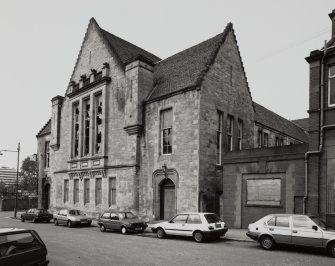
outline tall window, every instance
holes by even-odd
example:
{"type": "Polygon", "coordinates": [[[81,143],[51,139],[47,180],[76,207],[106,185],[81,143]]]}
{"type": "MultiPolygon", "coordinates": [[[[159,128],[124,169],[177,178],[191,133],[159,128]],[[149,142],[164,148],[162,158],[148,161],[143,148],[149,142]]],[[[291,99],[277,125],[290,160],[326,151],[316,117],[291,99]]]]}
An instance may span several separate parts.
{"type": "Polygon", "coordinates": [[[169,109],[161,111],[160,119],[161,129],[161,148],[162,154],[171,154],[172,152],[172,109],[169,109]]]}
{"type": "Polygon", "coordinates": [[[110,179],[109,177],[109,206],[117,204],[116,203],[116,179],[115,177],[111,177],[110,179]]]}
{"type": "Polygon", "coordinates": [[[50,156],[50,143],[51,142],[47,141],[45,143],[45,147],[44,162],[45,168],[49,168],[50,156]]]}
{"type": "Polygon", "coordinates": [[[238,149],[241,150],[242,150],[242,146],[243,134],[243,121],[239,119],[238,122],[238,149]]]}
{"type": "Polygon", "coordinates": [[[97,205],[102,203],[102,179],[100,178],[96,178],[96,182],[95,185],[96,185],[95,190],[96,196],[95,194],[96,204],[97,205]]]}
{"type": "Polygon", "coordinates": [[[84,156],[89,154],[90,140],[90,100],[88,99],[86,99],[83,103],[84,122],[84,137],[83,154],[84,156]]]}
{"type": "Polygon", "coordinates": [[[84,179],[84,204],[88,204],[90,201],[90,179],[84,179]]]}
{"type": "Polygon", "coordinates": [[[74,204],[79,202],[79,179],[74,179],[73,188],[73,200],[74,204]]]}
{"type": "Polygon", "coordinates": [[[284,139],[282,137],[280,140],[280,146],[284,146],[284,139]]]}
{"type": "Polygon", "coordinates": [[[276,137],[275,143],[276,141],[275,146],[278,146],[276,147],[280,146],[280,144],[279,137],[276,137]]]}
{"type": "Polygon", "coordinates": [[[69,200],[69,180],[64,180],[64,203],[67,203],[69,200]]]}
{"type": "Polygon", "coordinates": [[[233,132],[234,120],[233,116],[228,115],[228,119],[227,132],[227,147],[228,151],[232,151],[233,149],[233,132]]]}
{"type": "Polygon", "coordinates": [[[79,134],[80,136],[79,127],[79,114],[80,116],[79,108],[79,104],[77,103],[73,105],[73,112],[72,116],[73,124],[73,157],[77,157],[79,154],[79,134]]]}
{"type": "Polygon", "coordinates": [[[102,151],[102,133],[103,135],[102,128],[102,118],[103,114],[102,110],[103,108],[102,99],[102,95],[100,94],[95,96],[95,147],[94,152],[97,153],[101,153],[102,151]]]}
{"type": "Polygon", "coordinates": [[[221,161],[222,147],[222,130],[223,114],[222,112],[218,110],[217,113],[217,132],[216,136],[217,138],[216,142],[217,146],[216,159],[216,163],[217,165],[221,165],[221,161]]]}
{"type": "Polygon", "coordinates": [[[263,137],[264,145],[262,146],[267,147],[268,147],[268,133],[264,133],[264,139],[263,137]]]}
{"type": "Polygon", "coordinates": [[[263,138],[263,134],[262,130],[258,130],[258,148],[261,148],[262,146],[263,138]]]}
{"type": "Polygon", "coordinates": [[[329,71],[328,90],[328,102],[329,106],[334,106],[335,104],[335,65],[333,65],[329,67],[329,71]]]}

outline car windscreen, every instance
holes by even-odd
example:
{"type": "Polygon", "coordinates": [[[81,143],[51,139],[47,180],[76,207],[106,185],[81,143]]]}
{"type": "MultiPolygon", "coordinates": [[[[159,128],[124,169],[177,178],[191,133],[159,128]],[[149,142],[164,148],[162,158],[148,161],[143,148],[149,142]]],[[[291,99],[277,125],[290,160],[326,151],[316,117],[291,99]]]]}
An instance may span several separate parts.
{"type": "Polygon", "coordinates": [[[213,223],[222,222],[222,220],[215,214],[204,214],[205,217],[208,223],[213,223]]]}
{"type": "Polygon", "coordinates": [[[72,215],[82,215],[82,213],[78,210],[69,210],[69,214],[72,215]]]}
{"type": "Polygon", "coordinates": [[[327,224],[325,222],[314,216],[310,216],[310,219],[318,226],[324,229],[328,228],[327,224]]]}
{"type": "Polygon", "coordinates": [[[127,219],[134,219],[138,217],[131,212],[126,212],[125,214],[127,219]]]}

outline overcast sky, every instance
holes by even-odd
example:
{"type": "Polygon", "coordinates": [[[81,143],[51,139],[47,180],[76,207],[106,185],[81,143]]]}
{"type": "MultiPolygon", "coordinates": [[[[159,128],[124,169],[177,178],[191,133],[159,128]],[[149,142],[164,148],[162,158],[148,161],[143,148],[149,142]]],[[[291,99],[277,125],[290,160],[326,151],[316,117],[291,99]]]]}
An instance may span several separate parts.
{"type": "MultiPolygon", "coordinates": [[[[51,116],[51,98],[57,95],[64,95],[90,19],[94,17],[102,28],[155,54],[163,59],[180,51],[221,33],[229,22],[233,23],[246,72],[253,100],[288,119],[307,118],[308,100],[308,83],[309,75],[308,64],[304,59],[313,50],[321,48],[325,39],[330,40],[331,24],[328,14],[335,8],[334,0],[313,1],[309,0],[255,0],[251,1],[225,0],[177,0],[161,1],[157,0],[109,1],[60,0],[54,1],[0,0],[0,90],[1,94],[0,111],[0,150],[7,149],[15,150],[21,141],[20,161],[31,154],[36,153],[37,147],[36,135],[51,116]]],[[[17,153],[5,153],[0,158],[0,166],[16,167],[17,153]]]]}

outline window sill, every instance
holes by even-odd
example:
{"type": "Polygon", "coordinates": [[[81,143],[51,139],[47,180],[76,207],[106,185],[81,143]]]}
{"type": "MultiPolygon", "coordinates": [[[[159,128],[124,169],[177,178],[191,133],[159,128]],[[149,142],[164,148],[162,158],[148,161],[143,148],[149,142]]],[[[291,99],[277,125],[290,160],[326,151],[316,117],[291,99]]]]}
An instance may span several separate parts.
{"type": "Polygon", "coordinates": [[[269,205],[253,204],[246,204],[243,206],[248,207],[253,207],[268,208],[283,208],[283,205],[269,205]]]}
{"type": "Polygon", "coordinates": [[[95,155],[91,156],[83,157],[78,158],[80,157],[73,158],[70,160],[66,162],[71,163],[72,163],[84,161],[90,160],[103,159],[107,159],[108,157],[109,156],[99,155],[95,155]]]}

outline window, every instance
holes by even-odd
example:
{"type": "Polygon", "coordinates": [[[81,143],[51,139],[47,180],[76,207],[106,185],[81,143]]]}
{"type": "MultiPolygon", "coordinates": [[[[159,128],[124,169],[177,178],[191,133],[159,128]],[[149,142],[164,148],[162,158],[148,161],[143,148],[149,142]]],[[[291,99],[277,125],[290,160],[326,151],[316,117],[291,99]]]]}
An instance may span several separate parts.
{"type": "Polygon", "coordinates": [[[276,219],[276,226],[281,227],[289,227],[289,217],[287,216],[277,216],[276,219]]]}
{"type": "Polygon", "coordinates": [[[186,214],[179,214],[181,215],[177,215],[172,221],[172,223],[183,224],[185,224],[188,217],[188,215],[186,214]]]}
{"type": "Polygon", "coordinates": [[[108,213],[104,213],[101,218],[110,219],[110,213],[106,212],[108,213]]]}
{"type": "Polygon", "coordinates": [[[221,161],[222,147],[222,128],[223,114],[222,112],[218,110],[217,113],[217,146],[216,163],[217,165],[221,165],[221,161]]]}
{"type": "Polygon", "coordinates": [[[268,143],[269,145],[268,140],[268,133],[264,133],[264,139],[263,137],[264,145],[262,146],[267,147],[268,147],[268,143]]]}
{"type": "Polygon", "coordinates": [[[314,224],[305,217],[303,216],[293,216],[293,227],[298,228],[307,228],[312,229],[312,227],[314,224]]]}
{"type": "Polygon", "coordinates": [[[187,223],[190,224],[202,224],[200,216],[197,214],[190,214],[187,220],[187,223]]]}
{"type": "Polygon", "coordinates": [[[280,206],[281,202],[281,178],[273,178],[270,174],[268,178],[262,178],[248,179],[246,180],[247,192],[247,205],[257,205],[276,206],[280,206]]]}
{"type": "Polygon", "coordinates": [[[77,157],[79,154],[79,138],[80,134],[79,129],[79,113],[80,115],[79,108],[79,103],[77,103],[73,105],[73,112],[72,116],[73,126],[73,142],[72,153],[73,157],[77,157]]]}
{"type": "Polygon", "coordinates": [[[328,89],[328,105],[330,106],[334,106],[335,104],[335,65],[333,65],[329,67],[329,72],[328,89]]]}
{"type": "Polygon", "coordinates": [[[79,179],[74,179],[73,188],[73,200],[74,204],[79,202],[79,179]]]}
{"type": "Polygon", "coordinates": [[[161,111],[160,117],[161,131],[161,148],[162,154],[171,154],[172,152],[172,109],[169,109],[161,111]]]}
{"type": "Polygon", "coordinates": [[[263,138],[263,134],[262,130],[258,130],[258,148],[261,148],[262,146],[263,138]]]}
{"type": "Polygon", "coordinates": [[[280,140],[280,146],[284,146],[284,139],[282,137],[280,140]]]}
{"type": "Polygon", "coordinates": [[[227,149],[228,151],[232,151],[233,149],[233,128],[234,120],[233,116],[228,115],[228,119],[227,132],[227,149]]]}
{"type": "Polygon", "coordinates": [[[84,179],[84,204],[88,204],[90,201],[90,179],[84,179]]]}
{"type": "Polygon", "coordinates": [[[116,203],[116,179],[115,177],[111,177],[110,179],[109,177],[109,206],[117,204],[116,203]]]}
{"type": "Polygon", "coordinates": [[[94,153],[97,154],[102,152],[102,136],[103,132],[102,127],[103,109],[102,98],[102,94],[97,94],[99,95],[95,95],[95,139],[95,144],[94,153]]]}
{"type": "Polygon", "coordinates": [[[222,220],[215,214],[204,214],[205,217],[208,223],[213,223],[222,222],[222,220]]]}
{"type": "Polygon", "coordinates": [[[270,226],[275,226],[276,218],[277,217],[272,217],[269,221],[268,219],[267,225],[270,226]]]}
{"type": "Polygon", "coordinates": [[[49,168],[50,156],[50,143],[51,142],[47,141],[45,143],[45,147],[44,162],[45,168],[49,168]]]}
{"type": "Polygon", "coordinates": [[[280,144],[279,137],[276,137],[275,143],[275,147],[276,145],[278,147],[280,144]]]}
{"type": "Polygon", "coordinates": [[[110,214],[111,218],[109,219],[114,220],[119,220],[119,218],[117,214],[116,213],[112,213],[110,214]]]}
{"type": "Polygon", "coordinates": [[[102,179],[100,178],[96,178],[96,185],[95,183],[96,187],[95,191],[96,193],[96,205],[101,204],[102,202],[102,179]]]}
{"type": "Polygon", "coordinates": [[[84,156],[89,154],[90,146],[90,100],[88,99],[86,99],[83,103],[84,122],[84,137],[83,154],[84,156]]]}
{"type": "Polygon", "coordinates": [[[64,180],[64,203],[67,203],[69,200],[69,180],[64,180]]]}
{"type": "Polygon", "coordinates": [[[242,150],[242,146],[243,132],[243,121],[239,119],[238,122],[238,149],[241,150],[242,150]]]}

